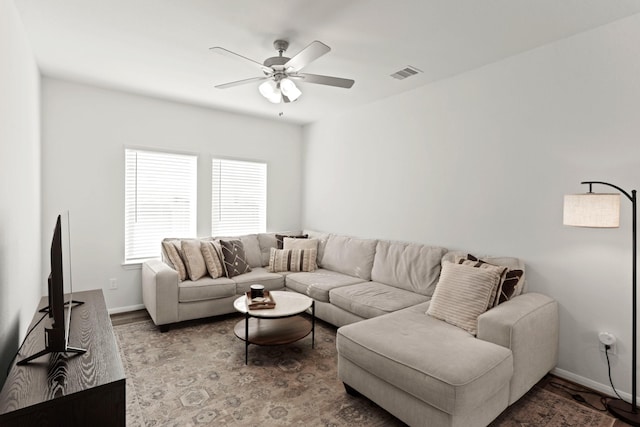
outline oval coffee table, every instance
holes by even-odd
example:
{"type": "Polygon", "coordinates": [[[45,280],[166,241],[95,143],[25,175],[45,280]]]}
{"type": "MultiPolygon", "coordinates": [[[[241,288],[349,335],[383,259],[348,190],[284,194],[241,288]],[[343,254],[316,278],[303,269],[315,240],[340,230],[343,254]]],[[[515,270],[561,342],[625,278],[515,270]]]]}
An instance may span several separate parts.
{"type": "Polygon", "coordinates": [[[276,304],[274,308],[248,310],[246,296],[241,296],[234,301],[234,308],[238,311],[245,314],[245,319],[237,323],[234,329],[235,335],[245,342],[245,364],[248,364],[248,344],[267,345],[279,345],[288,344],[299,340],[311,333],[312,337],[312,348],[314,348],[315,340],[315,305],[314,300],[304,295],[292,292],[282,291],[270,291],[271,295],[276,304]],[[311,321],[301,316],[299,316],[311,307],[311,321]]]}

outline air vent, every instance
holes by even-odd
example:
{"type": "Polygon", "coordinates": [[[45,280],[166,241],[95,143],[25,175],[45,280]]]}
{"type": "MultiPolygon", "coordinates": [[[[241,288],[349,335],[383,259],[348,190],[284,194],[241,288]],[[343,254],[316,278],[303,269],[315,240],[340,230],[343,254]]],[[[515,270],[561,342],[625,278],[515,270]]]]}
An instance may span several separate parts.
{"type": "Polygon", "coordinates": [[[415,75],[419,73],[422,73],[422,70],[420,70],[412,66],[407,66],[407,67],[392,74],[391,73],[391,77],[396,78],[394,79],[402,80],[415,75]]]}

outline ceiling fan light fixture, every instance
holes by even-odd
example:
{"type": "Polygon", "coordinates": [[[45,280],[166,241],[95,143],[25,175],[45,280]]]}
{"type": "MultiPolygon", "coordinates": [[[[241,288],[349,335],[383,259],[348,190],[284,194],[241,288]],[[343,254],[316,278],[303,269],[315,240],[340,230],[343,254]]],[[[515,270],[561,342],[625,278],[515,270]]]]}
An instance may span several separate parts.
{"type": "Polygon", "coordinates": [[[294,101],[300,97],[302,93],[291,79],[287,78],[284,78],[279,81],[281,92],[288,98],[292,101],[294,101]]]}
{"type": "Polygon", "coordinates": [[[259,85],[259,92],[268,100],[273,103],[280,103],[282,99],[282,95],[280,91],[275,82],[271,80],[268,80],[259,85]]]}

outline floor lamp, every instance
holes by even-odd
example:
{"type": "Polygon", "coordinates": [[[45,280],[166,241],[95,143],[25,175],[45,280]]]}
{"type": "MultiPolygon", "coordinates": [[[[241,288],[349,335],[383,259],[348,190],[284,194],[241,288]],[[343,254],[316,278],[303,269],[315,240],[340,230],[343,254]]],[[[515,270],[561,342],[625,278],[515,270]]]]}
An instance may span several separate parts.
{"type": "Polygon", "coordinates": [[[636,237],[637,231],[636,190],[632,190],[630,194],[616,185],[599,181],[585,181],[580,184],[589,184],[589,192],[584,194],[565,195],[564,202],[564,216],[563,221],[565,225],[584,227],[610,228],[619,226],[620,194],[592,193],[592,185],[596,184],[611,187],[619,191],[631,201],[632,206],[632,314],[632,400],[631,404],[621,400],[613,400],[606,404],[609,412],[618,418],[634,426],[640,426],[640,415],[636,403],[636,386],[637,376],[636,372],[637,322],[636,308],[637,302],[636,288],[637,274],[637,244],[636,237]]]}

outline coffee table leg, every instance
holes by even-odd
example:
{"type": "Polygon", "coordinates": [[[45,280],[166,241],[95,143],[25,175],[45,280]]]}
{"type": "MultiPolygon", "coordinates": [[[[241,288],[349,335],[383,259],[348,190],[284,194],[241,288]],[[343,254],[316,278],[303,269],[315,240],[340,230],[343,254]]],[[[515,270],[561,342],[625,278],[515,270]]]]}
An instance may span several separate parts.
{"type": "Polygon", "coordinates": [[[248,356],[249,336],[249,317],[250,317],[248,313],[246,313],[245,316],[245,365],[249,364],[248,363],[248,356]]]}
{"type": "Polygon", "coordinates": [[[313,300],[312,303],[312,349],[316,348],[315,347],[315,300],[313,300]]]}

